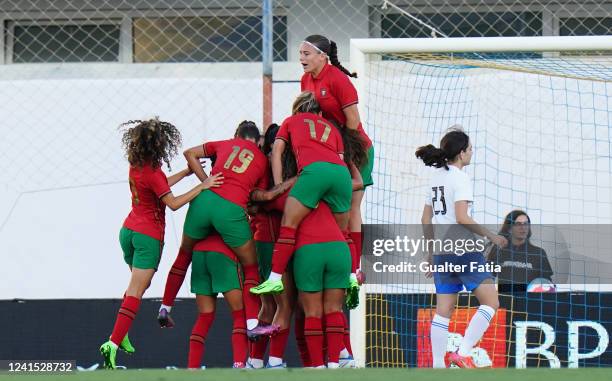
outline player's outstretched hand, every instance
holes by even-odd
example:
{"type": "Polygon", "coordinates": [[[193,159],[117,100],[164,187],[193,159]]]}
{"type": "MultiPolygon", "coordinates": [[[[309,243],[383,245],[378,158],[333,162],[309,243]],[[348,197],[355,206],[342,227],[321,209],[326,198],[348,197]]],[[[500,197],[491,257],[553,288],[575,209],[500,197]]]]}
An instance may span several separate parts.
{"type": "Polygon", "coordinates": [[[201,190],[210,189],[208,188],[218,187],[223,184],[224,176],[220,173],[219,173],[212,176],[210,176],[200,184],[201,188],[201,190]]]}

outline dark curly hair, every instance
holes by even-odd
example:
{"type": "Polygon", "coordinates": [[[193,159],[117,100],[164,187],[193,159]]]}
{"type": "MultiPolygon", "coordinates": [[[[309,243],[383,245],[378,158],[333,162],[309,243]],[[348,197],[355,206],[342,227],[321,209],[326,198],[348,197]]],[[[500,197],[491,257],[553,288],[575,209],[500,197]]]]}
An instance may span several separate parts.
{"type": "Polygon", "coordinates": [[[161,167],[164,161],[169,169],[171,169],[170,164],[171,159],[176,156],[182,143],[181,134],[175,126],[167,122],[161,121],[156,117],[148,120],[131,120],[120,125],[118,129],[125,129],[122,136],[122,145],[125,151],[125,155],[131,166],[141,167],[147,163],[154,167],[161,167]]]}

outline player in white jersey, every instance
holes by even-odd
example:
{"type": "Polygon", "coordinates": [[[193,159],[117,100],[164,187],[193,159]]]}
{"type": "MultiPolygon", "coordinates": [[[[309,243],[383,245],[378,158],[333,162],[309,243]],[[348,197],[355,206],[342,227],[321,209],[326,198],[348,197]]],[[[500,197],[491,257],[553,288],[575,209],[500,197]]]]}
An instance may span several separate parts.
{"type": "MultiPolygon", "coordinates": [[[[472,182],[463,168],[471,163],[472,147],[468,135],[457,126],[450,129],[442,139],[438,148],[430,144],[419,148],[415,155],[428,166],[437,168],[430,182],[421,221],[423,225],[426,240],[453,239],[456,247],[460,247],[456,239],[463,239],[474,234],[488,238],[493,244],[503,247],[507,245],[507,240],[475,222],[471,216],[473,199],[472,182]],[[432,222],[437,225],[434,233],[432,222]]],[[[490,272],[484,271],[485,259],[483,252],[436,251],[432,247],[441,247],[434,244],[430,249],[429,255],[430,271],[429,276],[433,275],[436,288],[436,312],[431,325],[431,340],[433,363],[434,368],[446,367],[445,357],[448,338],[448,325],[457,301],[457,294],[465,288],[476,296],[480,305],[470,322],[457,352],[448,354],[446,361],[463,368],[471,368],[475,367],[470,354],[474,346],[482,337],[499,306],[498,295],[490,272]],[[450,266],[456,271],[447,271],[450,266]]]]}

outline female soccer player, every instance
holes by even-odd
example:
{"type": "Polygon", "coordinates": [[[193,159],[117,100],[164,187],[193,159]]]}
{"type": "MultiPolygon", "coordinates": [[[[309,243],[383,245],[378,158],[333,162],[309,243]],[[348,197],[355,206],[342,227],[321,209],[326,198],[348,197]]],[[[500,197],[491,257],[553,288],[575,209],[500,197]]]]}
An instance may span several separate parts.
{"type": "Polygon", "coordinates": [[[191,291],[196,295],[196,302],[199,314],[192,330],[189,342],[188,369],[199,369],[204,351],[204,344],[209,330],[214,320],[218,293],[222,293],[231,310],[233,325],[231,341],[233,353],[233,368],[245,368],[248,345],[245,316],[243,306],[241,278],[241,270],[237,258],[230,248],[226,245],[218,234],[212,233],[205,239],[197,243],[194,247],[192,262],[191,291]]]}
{"type": "MultiPolygon", "coordinates": [[[[470,215],[473,199],[472,184],[468,176],[462,169],[471,163],[472,147],[468,135],[457,126],[444,135],[438,148],[430,144],[417,149],[416,156],[429,166],[438,168],[431,179],[421,220],[423,225],[425,239],[434,239],[433,222],[438,225],[445,225],[436,229],[437,239],[442,240],[452,235],[454,239],[475,234],[488,238],[495,245],[503,247],[508,243],[504,237],[497,235],[475,222],[470,215]],[[460,225],[461,229],[457,228],[456,224],[460,225]]],[[[490,273],[467,270],[463,272],[433,272],[437,298],[436,312],[431,325],[431,342],[434,368],[446,367],[445,358],[448,336],[448,325],[457,300],[457,295],[464,287],[475,295],[480,303],[478,310],[469,323],[458,351],[448,356],[449,362],[463,368],[473,368],[474,364],[470,354],[473,347],[485,332],[499,305],[498,295],[490,273]]],[[[467,253],[460,256],[450,253],[432,253],[433,249],[429,254],[429,264],[439,265],[449,263],[456,265],[485,264],[484,253],[477,252],[467,253]]]]}
{"type": "MultiPolygon", "coordinates": [[[[355,163],[359,169],[364,182],[364,189],[354,191],[352,196],[349,225],[350,233],[358,254],[360,257],[362,244],[361,227],[362,223],[361,212],[361,204],[364,196],[365,188],[373,184],[372,176],[374,153],[372,142],[364,130],[361,122],[357,104],[358,96],[355,88],[348,77],[357,77],[357,73],[351,73],[341,65],[338,59],[336,43],[324,36],[318,35],[310,35],[299,46],[300,62],[303,67],[304,73],[301,79],[301,90],[313,92],[322,112],[324,118],[347,128],[351,131],[356,131],[361,138],[364,148],[367,152],[367,158],[361,163],[355,163]]],[[[352,287],[356,286],[356,276],[353,272],[351,276],[352,287]]]]}
{"type": "Polygon", "coordinates": [[[320,108],[312,92],[303,92],[294,100],[292,116],[284,121],[277,135],[272,152],[272,172],[275,184],[282,183],[282,165],[281,158],[286,146],[290,144],[296,158],[299,176],[286,202],[279,236],[274,248],[272,271],[268,280],[250,290],[255,294],[281,293],[283,289],[281,277],[294,250],[296,230],[300,223],[321,200],[326,201],[332,210],[340,228],[348,236],[348,222],[352,191],[352,182],[350,173],[343,159],[343,145],[341,133],[330,122],[319,116],[320,108]]]}
{"type": "MultiPolygon", "coordinates": [[[[165,227],[165,206],[169,206],[172,210],[176,210],[191,201],[203,190],[219,186],[222,182],[222,176],[212,176],[186,193],[177,197],[172,194],[170,187],[193,172],[189,168],[167,178],[161,169],[163,161],[170,167],[170,160],[176,155],[181,142],[180,132],[172,124],[155,119],[130,121],[121,126],[129,126],[122,135],[122,142],[130,165],[129,174],[129,183],[132,195],[132,209],[121,229],[119,238],[125,260],[131,271],[131,277],[109,341],[105,342],[100,348],[106,368],[115,369],[117,347],[121,345],[138,311],[143,294],[149,286],[161,258],[165,227]]],[[[133,351],[128,339],[124,346],[133,351]]]]}

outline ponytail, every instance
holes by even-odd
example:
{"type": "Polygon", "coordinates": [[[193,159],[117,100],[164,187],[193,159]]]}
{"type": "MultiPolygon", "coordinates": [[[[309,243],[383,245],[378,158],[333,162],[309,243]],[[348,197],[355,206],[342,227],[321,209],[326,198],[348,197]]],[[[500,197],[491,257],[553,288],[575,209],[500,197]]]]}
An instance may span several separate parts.
{"type": "Polygon", "coordinates": [[[427,144],[429,145],[419,147],[415,153],[416,157],[424,162],[426,166],[441,168],[443,167],[448,170],[447,158],[443,150],[432,145],[433,144],[427,144]]]}

